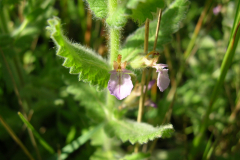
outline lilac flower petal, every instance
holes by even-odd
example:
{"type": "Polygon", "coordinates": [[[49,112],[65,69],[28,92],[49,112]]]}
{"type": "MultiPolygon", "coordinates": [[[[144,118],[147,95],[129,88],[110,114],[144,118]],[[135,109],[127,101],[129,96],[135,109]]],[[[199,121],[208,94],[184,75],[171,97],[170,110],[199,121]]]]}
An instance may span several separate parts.
{"type": "MultiPolygon", "coordinates": [[[[155,84],[156,80],[153,80],[149,82],[147,90],[151,89],[154,84],[155,84]]],[[[143,93],[145,93],[146,89],[146,84],[143,89],[143,93]]]]}
{"type": "Polygon", "coordinates": [[[220,5],[216,6],[214,9],[213,7],[213,11],[214,15],[218,15],[221,11],[221,6],[220,5]]]}
{"type": "Polygon", "coordinates": [[[128,74],[132,73],[134,72],[124,69],[123,68],[122,72],[128,74]]]}
{"type": "Polygon", "coordinates": [[[114,74],[118,72],[116,70],[112,70],[108,73],[114,74]]]}
{"type": "Polygon", "coordinates": [[[170,83],[170,80],[168,74],[168,69],[162,69],[156,72],[160,72],[158,73],[157,84],[157,85],[162,93],[165,89],[167,89],[170,83]]]}
{"type": "Polygon", "coordinates": [[[108,90],[109,90],[111,95],[114,95],[117,99],[121,100],[127,97],[131,93],[133,86],[130,75],[122,73],[123,72],[113,72],[110,77],[110,79],[108,83],[108,90]]]}
{"type": "Polygon", "coordinates": [[[155,84],[156,80],[153,80],[149,82],[148,86],[148,90],[151,89],[154,84],[155,84]]]}
{"type": "Polygon", "coordinates": [[[154,67],[158,69],[159,68],[169,67],[168,66],[167,64],[160,64],[162,63],[154,65],[157,67],[154,67]]]}

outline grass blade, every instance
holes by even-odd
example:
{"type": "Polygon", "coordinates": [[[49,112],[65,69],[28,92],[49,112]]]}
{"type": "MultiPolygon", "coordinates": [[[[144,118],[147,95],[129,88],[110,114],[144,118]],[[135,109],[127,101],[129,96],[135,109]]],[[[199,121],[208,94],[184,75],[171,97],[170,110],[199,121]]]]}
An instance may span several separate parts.
{"type": "Polygon", "coordinates": [[[102,123],[100,124],[94,128],[90,130],[86,133],[80,136],[75,140],[71,143],[62,148],[61,153],[60,155],[55,154],[54,156],[49,158],[48,160],[52,160],[59,159],[64,160],[68,158],[69,154],[70,154],[76,150],[81,146],[87,142],[92,136],[93,134],[104,126],[104,123],[102,123]]]}
{"type": "Polygon", "coordinates": [[[209,105],[205,114],[202,125],[200,126],[200,130],[198,134],[196,136],[193,141],[193,145],[192,152],[191,152],[193,157],[189,157],[190,159],[194,159],[199,149],[201,143],[204,137],[208,122],[208,119],[212,109],[214,103],[220,90],[223,83],[225,79],[228,69],[229,69],[232,62],[232,60],[234,56],[236,48],[237,47],[240,36],[240,2],[238,2],[238,4],[237,11],[236,11],[234,23],[232,29],[232,33],[230,38],[228,47],[222,63],[221,66],[221,72],[217,82],[212,93],[210,100],[209,105]]]}
{"type": "Polygon", "coordinates": [[[19,111],[18,114],[21,119],[26,126],[32,131],[34,135],[38,140],[41,145],[50,153],[52,154],[55,153],[54,149],[46,142],[34,128],[25,118],[19,111]]]}

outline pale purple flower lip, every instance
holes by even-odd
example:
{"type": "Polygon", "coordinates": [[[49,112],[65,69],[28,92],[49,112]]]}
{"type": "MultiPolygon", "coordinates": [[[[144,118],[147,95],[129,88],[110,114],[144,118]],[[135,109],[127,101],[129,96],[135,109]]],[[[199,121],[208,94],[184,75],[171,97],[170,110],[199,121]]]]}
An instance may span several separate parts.
{"type": "Polygon", "coordinates": [[[214,15],[218,15],[221,11],[222,6],[221,5],[219,5],[215,7],[214,6],[213,11],[214,15]]]}
{"type": "Polygon", "coordinates": [[[156,72],[160,72],[158,73],[157,84],[157,85],[162,93],[169,85],[170,84],[170,80],[168,74],[168,69],[165,69],[169,66],[166,64],[156,64],[158,60],[159,56],[159,53],[155,51],[152,51],[148,53],[146,57],[143,58],[143,62],[144,62],[146,66],[150,66],[151,67],[156,68],[156,72]],[[153,57],[153,58],[148,59],[150,58],[149,57],[151,54],[153,57]],[[153,56],[158,56],[156,57],[153,56]]]}
{"type": "Polygon", "coordinates": [[[157,69],[157,72],[160,72],[158,71],[164,68],[168,67],[168,65],[166,64],[155,64],[153,67],[157,69]]]}
{"type": "Polygon", "coordinates": [[[155,71],[160,73],[158,73],[157,84],[157,85],[159,88],[162,93],[165,89],[167,89],[170,83],[170,80],[168,74],[168,69],[166,69],[164,68],[169,66],[165,64],[157,64],[154,66],[152,66],[158,70],[155,71]]]}
{"type": "Polygon", "coordinates": [[[112,70],[111,73],[110,79],[108,83],[108,90],[109,90],[111,95],[114,95],[117,99],[121,100],[127,97],[131,93],[133,86],[130,75],[126,74],[127,73],[131,73],[131,71],[126,70],[122,72],[117,72],[119,71],[112,70]]]}
{"type": "Polygon", "coordinates": [[[110,71],[111,74],[110,79],[108,83],[108,90],[109,90],[111,95],[114,95],[117,99],[121,100],[127,97],[131,93],[133,86],[131,79],[131,76],[128,74],[133,73],[130,71],[125,69],[127,62],[126,61],[122,63],[121,60],[122,57],[119,53],[117,60],[118,61],[114,61],[113,66],[114,70],[110,71]]]}
{"type": "Polygon", "coordinates": [[[151,80],[148,85],[148,90],[151,89],[154,84],[155,84],[156,80],[151,80]]]}
{"type": "Polygon", "coordinates": [[[160,69],[156,71],[159,72],[158,75],[157,81],[157,85],[162,93],[165,89],[167,89],[170,83],[170,80],[168,74],[168,69],[160,69]]]}

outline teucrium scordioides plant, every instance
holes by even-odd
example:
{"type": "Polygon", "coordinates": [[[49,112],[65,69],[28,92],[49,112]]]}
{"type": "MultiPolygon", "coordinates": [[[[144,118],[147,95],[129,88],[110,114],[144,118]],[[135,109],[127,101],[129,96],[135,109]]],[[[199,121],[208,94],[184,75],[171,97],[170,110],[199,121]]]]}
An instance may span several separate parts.
{"type": "MultiPolygon", "coordinates": [[[[70,74],[78,74],[79,80],[89,83],[89,87],[96,86],[96,89],[107,93],[106,100],[101,106],[102,114],[105,114],[104,127],[106,133],[110,135],[119,137],[123,142],[128,141],[132,143],[145,143],[156,138],[162,137],[162,138],[171,136],[173,132],[173,126],[170,124],[158,127],[154,127],[149,124],[143,123],[138,123],[134,121],[125,119],[123,115],[118,114],[117,108],[115,105],[116,100],[115,96],[120,100],[124,98],[130,94],[135,82],[131,80],[129,73],[134,73],[134,69],[140,69],[146,67],[146,60],[144,64],[143,48],[144,36],[144,27],[140,27],[131,35],[127,38],[120,50],[120,41],[121,31],[129,17],[141,24],[148,18],[152,19],[153,17],[151,12],[156,12],[158,8],[164,8],[164,0],[150,0],[146,1],[126,0],[87,0],[88,6],[96,18],[105,19],[106,24],[109,36],[109,56],[108,60],[105,60],[94,51],[76,43],[71,43],[63,34],[61,26],[61,20],[56,17],[48,20],[49,25],[47,28],[51,33],[51,37],[55,44],[57,49],[57,55],[64,58],[63,66],[70,68],[70,74]],[[130,67],[127,71],[125,68],[128,63],[130,67]],[[109,91],[105,89],[107,87],[109,91]]],[[[187,0],[176,0],[163,12],[158,40],[157,51],[162,51],[162,45],[171,41],[171,35],[179,29],[179,24],[184,17],[189,4],[187,0]]],[[[158,78],[158,86],[161,92],[169,86],[169,79],[167,74],[168,70],[166,69],[167,65],[159,64],[155,62],[151,67],[156,68],[159,73],[158,78]]],[[[154,42],[154,37],[156,25],[156,21],[154,20],[150,22],[149,31],[149,52],[150,52],[154,42]]],[[[86,110],[91,109],[91,113],[100,114],[99,109],[86,104],[86,110]]],[[[94,96],[99,96],[94,92],[94,96]]]]}

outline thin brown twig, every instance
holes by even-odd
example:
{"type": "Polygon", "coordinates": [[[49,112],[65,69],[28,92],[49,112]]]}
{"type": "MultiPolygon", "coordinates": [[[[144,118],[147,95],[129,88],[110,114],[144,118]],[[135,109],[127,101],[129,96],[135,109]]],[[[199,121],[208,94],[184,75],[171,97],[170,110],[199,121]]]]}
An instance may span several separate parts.
{"type": "Polygon", "coordinates": [[[190,42],[189,43],[187,48],[184,54],[184,58],[187,59],[189,56],[194,45],[199,32],[202,26],[204,18],[205,18],[209,9],[210,8],[213,1],[214,0],[208,0],[205,5],[203,10],[199,18],[193,34],[190,42]]]}
{"type": "MultiPolygon", "coordinates": [[[[162,10],[161,9],[159,10],[158,19],[157,26],[155,36],[155,38],[153,50],[154,52],[156,50],[157,42],[159,32],[161,20],[162,14],[162,10]]],[[[151,78],[151,75],[153,70],[151,67],[149,70],[149,75],[146,82],[146,89],[148,85],[151,78]]],[[[145,99],[147,95],[147,91],[146,90],[144,94],[143,105],[145,100],[145,99]]]]}
{"type": "MultiPolygon", "coordinates": [[[[157,43],[158,35],[160,27],[160,24],[162,15],[162,11],[160,8],[159,12],[157,26],[155,36],[155,38],[153,50],[154,52],[156,49],[157,43]]],[[[153,69],[151,68],[150,67],[149,71],[148,75],[149,73],[146,83],[146,89],[148,85],[151,78],[151,76],[153,69]]],[[[143,101],[143,105],[145,100],[145,99],[147,95],[147,91],[145,91],[143,101]]]]}
{"type": "Polygon", "coordinates": [[[4,120],[1,116],[0,114],[0,121],[4,127],[8,132],[13,139],[21,148],[24,152],[29,158],[29,159],[34,160],[34,159],[30,153],[27,149],[23,144],[21,141],[16,135],[13,131],[4,120]]]}
{"type": "MultiPolygon", "coordinates": [[[[139,106],[138,113],[137,122],[141,123],[142,117],[144,106],[144,94],[143,92],[146,79],[146,69],[144,69],[142,74],[141,85],[141,95],[139,101],[139,106]]],[[[148,50],[148,45],[149,29],[149,19],[147,19],[145,23],[145,32],[144,47],[144,53],[147,54],[148,50]]],[[[134,148],[134,152],[137,153],[139,148],[139,144],[137,143],[134,148]]]]}
{"type": "MultiPolygon", "coordinates": [[[[20,96],[19,91],[18,89],[15,81],[11,70],[4,54],[0,46],[0,51],[3,58],[4,63],[5,63],[7,70],[10,76],[10,78],[12,82],[15,94],[16,94],[20,108],[21,108],[22,112],[26,119],[27,119],[26,113],[25,113],[22,100],[20,96]]],[[[32,145],[33,145],[37,153],[38,157],[39,160],[41,160],[41,158],[36,142],[34,137],[32,131],[28,129],[28,131],[32,145]]]]}
{"type": "MultiPolygon", "coordinates": [[[[161,22],[162,12],[161,8],[159,11],[158,18],[157,26],[155,34],[155,38],[153,50],[154,52],[156,49],[158,36],[160,28],[161,22]]],[[[151,67],[149,70],[149,75],[146,82],[146,89],[148,85],[151,78],[151,73],[152,75],[153,70],[151,67]]],[[[147,95],[147,91],[145,91],[144,95],[144,99],[145,101],[145,99],[147,95]]],[[[152,144],[155,144],[151,146],[150,151],[153,147],[154,149],[154,147],[157,141],[156,142],[154,141],[155,143],[152,144]]],[[[148,147],[146,146],[145,146],[146,148],[148,147]]],[[[144,100],[143,102],[144,104],[144,100]]],[[[146,143],[145,145],[147,145],[146,143]]]]}
{"type": "MultiPolygon", "coordinates": [[[[141,89],[141,94],[139,102],[139,109],[138,113],[137,122],[141,122],[142,118],[143,109],[144,103],[144,93],[143,93],[146,77],[146,70],[144,69],[143,71],[141,85],[142,86],[141,89]]],[[[144,47],[144,51],[146,55],[148,51],[148,45],[149,29],[149,19],[147,19],[145,23],[145,34],[144,47]]]]}
{"type": "Polygon", "coordinates": [[[156,30],[155,37],[154,46],[153,51],[157,50],[156,49],[157,41],[160,27],[161,20],[162,14],[162,9],[159,10],[158,21],[156,30]]]}

